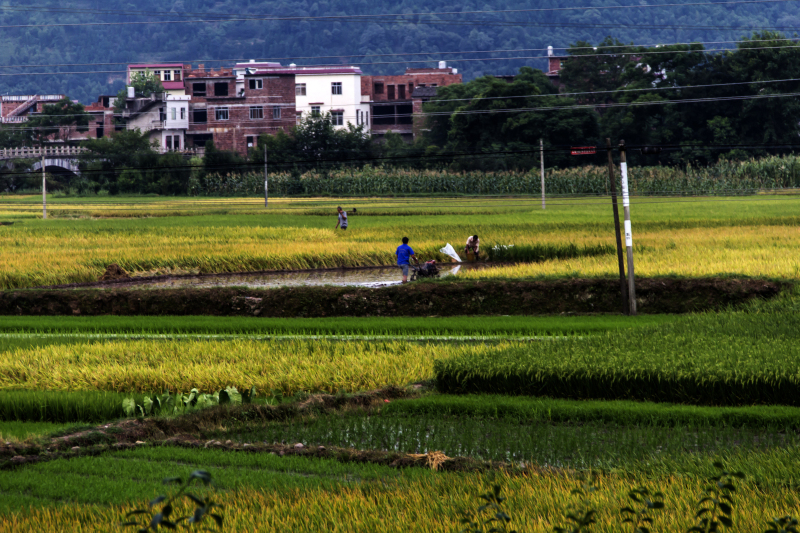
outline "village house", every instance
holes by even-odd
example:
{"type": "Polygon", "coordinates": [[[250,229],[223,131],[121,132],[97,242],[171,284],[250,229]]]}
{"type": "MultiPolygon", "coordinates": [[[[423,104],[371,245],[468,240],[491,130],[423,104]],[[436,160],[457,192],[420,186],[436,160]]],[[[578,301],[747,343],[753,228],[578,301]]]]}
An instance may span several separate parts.
{"type": "Polygon", "coordinates": [[[260,134],[274,134],[281,130],[290,132],[296,121],[295,86],[295,73],[260,69],[250,66],[247,70],[228,68],[207,71],[202,64],[196,69],[185,72],[185,94],[190,98],[191,114],[187,136],[188,146],[203,146],[211,140],[219,150],[230,150],[245,155],[249,147],[254,147],[260,134]]]}
{"type": "Polygon", "coordinates": [[[406,140],[410,141],[421,133],[424,123],[422,104],[435,96],[438,87],[462,83],[462,77],[455,68],[448,67],[442,60],[436,68],[407,68],[404,74],[385,76],[362,76],[361,81],[361,93],[369,101],[372,114],[371,132],[374,137],[381,137],[389,131],[399,134],[406,140]]]}

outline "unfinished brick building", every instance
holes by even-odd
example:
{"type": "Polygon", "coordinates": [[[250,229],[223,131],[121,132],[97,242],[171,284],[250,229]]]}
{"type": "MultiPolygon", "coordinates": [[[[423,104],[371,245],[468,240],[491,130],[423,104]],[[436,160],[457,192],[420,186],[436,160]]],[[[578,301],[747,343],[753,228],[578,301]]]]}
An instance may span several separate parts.
{"type": "Polygon", "coordinates": [[[372,136],[381,136],[390,130],[401,135],[408,141],[419,135],[425,120],[421,115],[423,102],[434,96],[437,87],[462,83],[462,76],[453,68],[447,67],[445,62],[440,62],[438,68],[407,68],[404,74],[392,76],[361,76],[362,96],[368,96],[371,105],[372,127],[372,136]],[[426,88],[426,91],[416,92],[417,88],[426,88]]]}
{"type": "Polygon", "coordinates": [[[185,73],[185,92],[190,98],[190,122],[186,137],[188,147],[204,146],[209,141],[213,141],[215,147],[222,150],[230,150],[245,155],[249,147],[254,146],[259,134],[276,134],[280,129],[288,133],[296,123],[295,76],[290,73],[244,73],[244,82],[237,91],[237,75],[232,68],[222,68],[218,70],[206,70],[202,64],[196,69],[185,73]]]}

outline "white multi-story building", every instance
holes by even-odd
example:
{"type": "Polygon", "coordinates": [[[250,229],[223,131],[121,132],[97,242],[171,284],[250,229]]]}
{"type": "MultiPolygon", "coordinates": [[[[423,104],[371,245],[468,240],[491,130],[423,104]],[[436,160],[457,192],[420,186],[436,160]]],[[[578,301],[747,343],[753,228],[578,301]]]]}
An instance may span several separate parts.
{"type": "Polygon", "coordinates": [[[362,95],[362,71],[357,66],[313,66],[299,67],[294,64],[285,67],[278,64],[251,63],[238,63],[233,70],[255,69],[258,74],[269,75],[270,72],[295,75],[295,89],[297,120],[309,115],[330,113],[334,124],[337,129],[345,128],[348,123],[358,126],[364,124],[366,133],[370,131],[370,108],[369,95],[362,95]]]}
{"type": "Polygon", "coordinates": [[[185,133],[189,127],[189,103],[191,96],[175,95],[164,93],[159,93],[147,98],[127,98],[126,107],[122,117],[126,120],[126,129],[137,129],[143,132],[149,132],[150,141],[157,141],[160,151],[185,150],[185,133]]]}

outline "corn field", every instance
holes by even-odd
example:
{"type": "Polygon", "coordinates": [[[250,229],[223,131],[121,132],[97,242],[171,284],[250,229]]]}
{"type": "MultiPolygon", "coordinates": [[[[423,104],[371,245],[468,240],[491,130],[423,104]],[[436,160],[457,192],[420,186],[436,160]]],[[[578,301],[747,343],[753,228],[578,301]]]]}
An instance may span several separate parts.
{"type": "MultiPolygon", "coordinates": [[[[501,172],[453,172],[445,170],[415,170],[367,166],[361,169],[340,169],[324,173],[313,171],[297,176],[287,172],[269,174],[269,191],[272,196],[316,195],[453,194],[477,195],[541,194],[541,180],[538,168],[528,172],[505,171],[501,172]]],[[[800,156],[771,156],[739,162],[722,160],[711,167],[633,167],[629,169],[629,180],[632,193],[643,195],[720,195],[749,193],[762,190],[793,189],[800,187],[800,156]]],[[[545,189],[549,195],[584,194],[604,194],[608,192],[608,169],[604,166],[586,166],[574,168],[546,170],[545,189]]],[[[192,195],[211,196],[243,196],[264,195],[264,177],[262,173],[239,174],[216,174],[194,178],[190,186],[192,195]]]]}

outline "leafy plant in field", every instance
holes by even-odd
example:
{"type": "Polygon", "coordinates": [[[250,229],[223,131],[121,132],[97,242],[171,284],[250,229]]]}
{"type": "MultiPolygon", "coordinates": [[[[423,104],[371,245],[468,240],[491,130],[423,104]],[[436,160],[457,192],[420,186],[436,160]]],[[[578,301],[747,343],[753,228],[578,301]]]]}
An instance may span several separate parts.
{"type": "Polygon", "coordinates": [[[650,533],[650,527],[653,521],[651,511],[665,508],[663,502],[664,494],[657,492],[651,495],[648,489],[640,487],[630,491],[628,496],[637,505],[634,507],[623,507],[620,511],[624,517],[623,522],[631,524],[633,533],[650,533]]]}
{"type": "Polygon", "coordinates": [[[791,516],[785,516],[780,518],[774,518],[768,523],[769,529],[765,530],[765,533],[798,533],[798,527],[800,524],[797,519],[791,516]]]}
{"type": "Polygon", "coordinates": [[[201,498],[187,491],[190,485],[196,481],[205,485],[211,484],[211,474],[202,470],[193,471],[186,481],[178,477],[167,478],[163,480],[163,484],[177,484],[181,485],[177,491],[170,496],[160,495],[150,501],[147,508],[132,510],[125,515],[126,521],[122,523],[122,527],[139,526],[138,533],[145,533],[150,530],[156,531],[160,528],[173,529],[182,526],[188,529],[199,524],[205,529],[206,518],[210,517],[215,523],[217,529],[221,528],[223,523],[223,517],[213,510],[222,507],[213,502],[210,497],[201,498]],[[193,512],[172,520],[175,509],[175,503],[185,499],[190,500],[195,506],[193,512]],[[159,512],[153,513],[153,507],[163,503],[159,512]],[[129,520],[134,517],[140,520],[129,520]]]}
{"type": "Polygon", "coordinates": [[[180,393],[172,395],[167,391],[161,395],[145,396],[141,404],[137,404],[133,398],[127,398],[122,401],[123,410],[127,416],[166,415],[173,415],[184,414],[192,410],[227,404],[238,405],[245,403],[251,403],[256,394],[255,387],[241,393],[234,387],[229,386],[212,394],[200,393],[197,388],[193,388],[188,394],[180,393]]]}
{"type": "Polygon", "coordinates": [[[589,530],[590,526],[596,523],[596,511],[591,504],[590,497],[597,489],[592,484],[594,475],[590,474],[588,478],[582,481],[581,486],[571,491],[571,495],[579,497],[577,503],[570,505],[565,516],[567,525],[553,528],[556,533],[581,533],[589,530]]]}
{"type": "Polygon", "coordinates": [[[728,472],[721,463],[716,461],[713,466],[719,470],[718,475],[709,479],[710,483],[704,489],[700,499],[697,504],[697,510],[695,517],[699,522],[687,531],[693,533],[714,533],[719,531],[722,526],[730,528],[733,524],[732,514],[733,508],[733,495],[736,491],[734,483],[735,478],[743,479],[745,475],[740,472],[728,472]]]}
{"type": "Polygon", "coordinates": [[[494,485],[492,490],[480,496],[480,499],[486,502],[478,507],[475,511],[468,509],[464,510],[461,514],[461,523],[466,526],[461,533],[518,533],[510,525],[511,519],[509,515],[503,510],[502,505],[506,498],[501,495],[501,487],[498,485],[494,485]]]}

